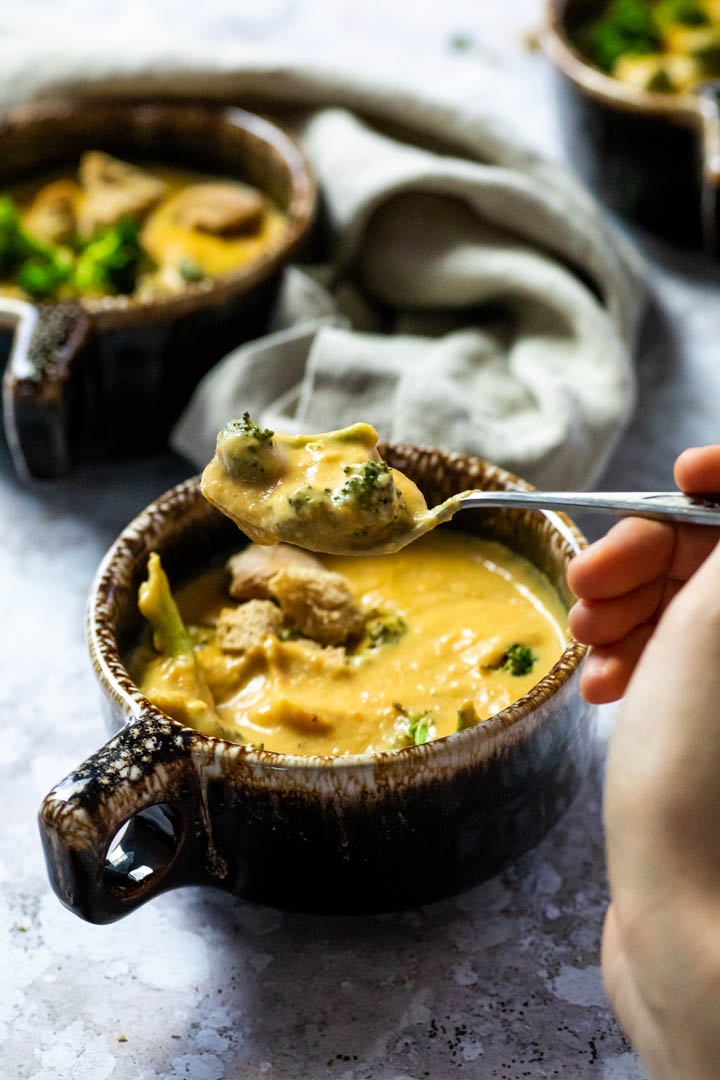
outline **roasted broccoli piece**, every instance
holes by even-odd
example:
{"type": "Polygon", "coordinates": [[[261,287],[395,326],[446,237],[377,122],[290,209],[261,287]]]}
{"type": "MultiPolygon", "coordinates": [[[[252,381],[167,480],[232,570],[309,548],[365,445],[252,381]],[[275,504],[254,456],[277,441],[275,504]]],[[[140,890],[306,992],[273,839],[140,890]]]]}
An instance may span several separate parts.
{"type": "Polygon", "coordinates": [[[392,706],[399,715],[399,719],[403,724],[397,740],[400,747],[424,744],[430,736],[430,729],[432,722],[432,712],[428,710],[409,712],[400,704],[396,702],[392,706]]]}
{"type": "Polygon", "coordinates": [[[384,460],[369,460],[357,465],[346,466],[343,471],[348,477],[342,487],[335,492],[334,501],[353,503],[363,509],[368,510],[385,507],[394,502],[396,495],[395,486],[390,468],[384,460]]]}
{"type": "Polygon", "coordinates": [[[509,672],[515,676],[522,676],[530,673],[537,659],[532,653],[529,647],[521,644],[515,643],[507,649],[502,658],[500,665],[502,669],[509,672]]]}
{"type": "Polygon", "coordinates": [[[261,429],[251,418],[249,413],[245,412],[241,418],[230,421],[220,432],[217,439],[216,451],[224,472],[230,477],[249,482],[265,483],[273,477],[277,471],[278,465],[274,452],[273,431],[267,428],[261,429]]]}
{"type": "Polygon", "coordinates": [[[73,277],[75,286],[80,293],[95,293],[128,294],[133,291],[144,254],[139,241],[139,231],[136,223],[128,219],[122,219],[112,226],[102,230],[91,239],[78,255],[73,277]]]}
{"type": "Polygon", "coordinates": [[[647,0],[612,0],[603,16],[592,25],[589,32],[588,51],[591,59],[601,68],[606,71],[611,71],[618,58],[624,54],[632,53],[639,54],[656,52],[661,46],[662,40],[655,18],[652,4],[647,0]]]}
{"type": "Polygon", "coordinates": [[[393,613],[380,613],[372,616],[366,623],[366,647],[371,650],[391,643],[397,643],[407,632],[407,624],[401,615],[393,613]]]}
{"type": "Polygon", "coordinates": [[[458,732],[466,730],[475,726],[481,721],[478,716],[474,705],[472,701],[467,701],[458,709],[457,716],[457,725],[456,729],[458,732]]]}

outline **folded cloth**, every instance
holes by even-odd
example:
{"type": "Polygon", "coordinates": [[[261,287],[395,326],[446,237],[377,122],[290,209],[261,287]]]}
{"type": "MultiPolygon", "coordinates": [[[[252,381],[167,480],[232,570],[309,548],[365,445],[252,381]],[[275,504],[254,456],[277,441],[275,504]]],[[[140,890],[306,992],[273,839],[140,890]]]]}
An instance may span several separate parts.
{"type": "MultiPolygon", "coordinates": [[[[291,117],[320,182],[329,255],[325,265],[288,270],[269,334],[232,352],[203,380],[172,435],[173,446],[199,467],[211,456],[217,430],[230,418],[248,409],[264,424],[289,431],[330,429],[359,419],[374,423],[382,437],[473,453],[509,467],[542,487],[586,487],[598,479],[631,414],[635,389],[630,354],[642,304],[642,274],[637,259],[601,216],[592,200],[566,173],[531,153],[499,124],[487,95],[479,111],[360,76],[296,64],[290,68],[215,52],[212,59],[197,53],[178,59],[170,49],[164,58],[105,59],[105,79],[77,79],[77,56],[71,82],[74,93],[187,94],[245,102],[291,117]]],[[[30,73],[15,66],[13,85],[36,90],[30,73]]],[[[61,86],[62,70],[50,70],[61,86]]]]}
{"type": "MultiPolygon", "coordinates": [[[[636,276],[619,260],[603,266],[596,249],[584,251],[589,221],[573,205],[521,172],[435,152],[389,138],[345,110],[323,109],[300,125],[300,134],[320,181],[333,247],[329,265],[315,271],[315,284],[326,281],[328,302],[318,323],[318,295],[293,305],[295,326],[232,352],[201,384],[173,435],[173,446],[199,466],[212,455],[216,431],[229,418],[248,407],[266,425],[290,431],[320,431],[362,419],[373,424],[383,437],[473,453],[504,465],[544,487],[584,487],[600,474],[632,410],[634,386],[628,353],[638,309],[636,276]]],[[[594,239],[609,249],[611,236],[598,232],[594,239]]],[[[287,292],[300,292],[298,271],[287,292]]]]}

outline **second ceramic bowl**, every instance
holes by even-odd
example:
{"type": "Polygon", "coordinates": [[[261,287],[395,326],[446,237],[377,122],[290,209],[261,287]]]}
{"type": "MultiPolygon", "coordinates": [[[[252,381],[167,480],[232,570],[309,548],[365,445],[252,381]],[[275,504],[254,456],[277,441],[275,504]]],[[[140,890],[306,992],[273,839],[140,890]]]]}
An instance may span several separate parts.
{"type": "Polygon", "coordinates": [[[720,252],[720,83],[708,81],[699,93],[674,94],[650,92],[609,77],[583,56],[576,43],[580,28],[603,10],[608,0],[547,0],[543,45],[555,68],[561,134],[570,162],[608,206],[655,233],[686,246],[700,246],[716,257],[720,252]]]}
{"type": "MultiPolygon", "coordinates": [[[[339,758],[286,756],[210,738],[170,720],[144,697],[128,675],[122,659],[141,631],[136,594],[151,550],[159,550],[171,582],[186,578],[218,554],[239,548],[245,541],[234,525],[203,500],[195,478],[163,495],[126,528],[104,559],[91,590],[88,612],[89,646],[111,740],[50,792],[41,808],[40,827],[51,882],[62,903],[91,922],[112,922],[164,890],[187,884],[214,885],[254,901],[297,910],[348,913],[383,911],[423,903],[457,892],[489,876],[540,839],[568,806],[588,768],[591,750],[593,709],[579,695],[579,669],[585,647],[571,641],[552,670],[519,700],[474,729],[398,751],[339,758]],[[122,841],[110,846],[124,827],[122,841]]],[[[566,563],[586,543],[566,516],[544,511],[487,510],[461,514],[461,529],[501,541],[529,559],[549,577],[568,607],[574,601],[565,582],[566,563]]],[[[495,489],[524,484],[504,471],[476,459],[408,446],[381,447],[387,462],[405,471],[420,487],[431,505],[469,487],[495,489]]]]}
{"type": "Polygon", "coordinates": [[[66,101],[43,102],[11,110],[0,117],[0,188],[62,166],[75,170],[81,152],[95,148],[125,159],[164,163],[246,181],[270,195],[286,213],[284,230],[265,252],[234,270],[187,285],[177,294],[152,298],[121,296],[88,298],[80,303],[34,304],[0,297],[0,355],[9,350],[12,333],[17,326],[2,385],[5,433],[18,473],[32,477],[54,477],[68,472],[76,460],[89,455],[138,453],[161,446],[200,377],[232,348],[263,333],[279,282],[279,274],[308,232],[315,205],[315,184],[300,147],[288,133],[272,121],[241,109],[196,105],[66,101]]]}

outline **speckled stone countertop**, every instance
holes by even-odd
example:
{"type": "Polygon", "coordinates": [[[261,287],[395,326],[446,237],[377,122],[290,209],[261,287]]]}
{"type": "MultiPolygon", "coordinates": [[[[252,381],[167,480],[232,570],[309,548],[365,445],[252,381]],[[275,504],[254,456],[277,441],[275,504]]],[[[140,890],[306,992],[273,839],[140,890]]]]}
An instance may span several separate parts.
{"type": "MultiPolygon", "coordinates": [[[[606,898],[600,808],[602,761],[613,710],[602,710],[595,768],[572,808],[544,842],[498,878],[445,903],[384,917],[345,919],[293,915],[245,904],[220,893],[190,889],[163,896],[122,922],[104,928],[86,925],[63,909],[48,888],[34,820],[43,794],[104,739],[84,642],[83,611],[88,585],[103,551],[131,516],[187,472],[182,463],[168,455],[152,461],[92,467],[63,485],[23,489],[0,459],[0,594],[2,598],[0,784],[0,1074],[4,1080],[256,1080],[444,1080],[456,1076],[476,1080],[535,1078],[634,1080],[645,1076],[604,1000],[599,967],[599,943],[606,898]]],[[[560,154],[544,61],[524,48],[521,36],[539,20],[540,0],[446,0],[445,4],[341,0],[248,0],[234,5],[234,31],[265,37],[276,27],[302,43],[322,21],[324,36],[371,56],[400,40],[408,64],[441,65],[462,94],[472,93],[474,59],[481,55],[509,68],[507,108],[527,137],[550,154],[560,154]]],[[[720,291],[716,275],[698,258],[641,241],[649,260],[653,296],[639,354],[640,407],[602,485],[627,489],[669,487],[672,458],[686,445],[720,440],[720,291]]],[[[24,5],[39,15],[45,0],[24,5]]]]}

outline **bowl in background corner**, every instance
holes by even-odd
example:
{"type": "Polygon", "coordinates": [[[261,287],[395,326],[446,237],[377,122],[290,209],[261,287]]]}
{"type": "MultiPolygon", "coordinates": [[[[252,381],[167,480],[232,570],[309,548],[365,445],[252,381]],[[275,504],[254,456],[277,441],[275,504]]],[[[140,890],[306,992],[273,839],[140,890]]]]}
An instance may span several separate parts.
{"type": "Polygon", "coordinates": [[[117,157],[179,166],[247,182],[273,197],[286,214],[285,230],[265,252],[235,269],[188,284],[175,294],[150,297],[120,296],[90,297],[74,302],[36,303],[0,297],[0,354],[8,354],[3,383],[4,432],[17,470],[24,477],[56,477],[68,472],[82,457],[146,452],[161,447],[199,379],[232,348],[263,333],[278,289],[281,271],[308,235],[314,212],[316,192],[312,173],[297,140],[274,121],[239,108],[210,105],[68,100],[45,101],[11,109],[0,115],[0,188],[63,165],[75,167],[81,152],[96,148],[117,157]]]}

